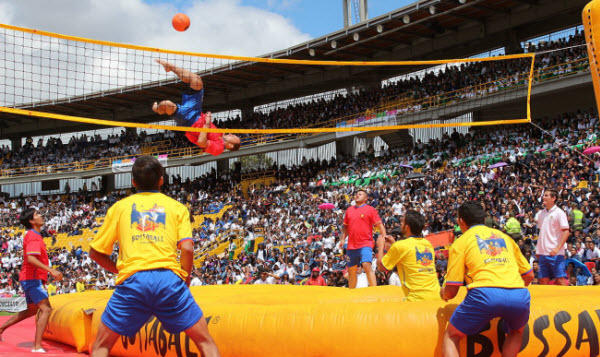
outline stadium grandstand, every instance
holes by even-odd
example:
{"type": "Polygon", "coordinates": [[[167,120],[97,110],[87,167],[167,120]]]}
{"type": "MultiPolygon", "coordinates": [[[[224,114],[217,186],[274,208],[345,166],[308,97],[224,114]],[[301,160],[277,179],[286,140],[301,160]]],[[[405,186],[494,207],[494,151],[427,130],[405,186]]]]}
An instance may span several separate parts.
{"type": "MultiPolygon", "coordinates": [[[[478,199],[486,204],[491,224],[502,228],[513,213],[521,224],[519,246],[532,265],[538,231],[533,219],[541,207],[539,199],[544,187],[554,186],[560,189],[559,206],[572,216],[576,208],[584,213],[571,235],[567,256],[587,264],[593,276],[582,278],[571,272],[572,285],[600,285],[597,262],[584,246],[586,239],[600,245],[600,164],[585,159],[575,151],[598,144],[599,125],[580,14],[587,1],[459,0],[419,2],[265,57],[270,58],[361,61],[472,58],[536,52],[531,99],[533,124],[425,129],[406,129],[393,132],[249,135],[242,136],[242,149],[215,157],[204,154],[179,132],[122,128],[99,129],[89,125],[0,113],[0,182],[2,194],[0,294],[21,294],[18,278],[24,229],[16,224],[21,208],[35,206],[47,217],[43,233],[53,264],[64,273],[65,281],[53,283],[57,294],[76,292],[76,282],[84,282],[88,289],[113,289],[114,277],[93,263],[86,252],[110,205],[132,192],[130,173],[120,173],[116,163],[147,154],[165,157],[168,166],[164,192],[188,206],[194,217],[195,267],[191,285],[252,284],[260,271],[269,271],[280,284],[301,284],[309,277],[311,269],[318,266],[329,286],[346,286],[346,264],[339,246],[343,213],[352,203],[353,191],[364,187],[390,234],[399,235],[400,216],[410,207],[426,215],[426,231],[436,243],[436,268],[441,282],[446,272],[447,246],[460,232],[456,225],[456,208],[464,201],[478,199]],[[321,203],[333,203],[333,210],[318,209],[321,203]]],[[[360,118],[394,113],[403,124],[469,122],[521,117],[524,80],[511,65],[493,61],[431,68],[406,67],[353,69],[333,67],[268,66],[257,63],[219,69],[203,77],[207,89],[206,106],[215,111],[221,128],[280,129],[336,127],[360,118]]],[[[143,123],[158,122],[149,107],[158,94],[175,100],[183,84],[173,81],[165,83],[146,83],[135,88],[117,88],[92,96],[76,96],[64,101],[42,102],[20,108],[143,123]]],[[[378,273],[379,285],[391,283],[378,273]]]]}

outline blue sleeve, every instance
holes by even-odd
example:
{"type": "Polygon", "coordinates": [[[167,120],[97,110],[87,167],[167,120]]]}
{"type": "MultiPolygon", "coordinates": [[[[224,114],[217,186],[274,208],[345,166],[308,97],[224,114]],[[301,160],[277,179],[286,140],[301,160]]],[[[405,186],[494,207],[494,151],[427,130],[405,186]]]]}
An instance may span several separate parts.
{"type": "Polygon", "coordinates": [[[199,90],[201,91],[190,90],[183,93],[182,97],[182,101],[181,105],[177,104],[177,110],[173,116],[174,118],[180,126],[187,126],[191,127],[202,113],[202,109],[204,89],[199,90]]]}

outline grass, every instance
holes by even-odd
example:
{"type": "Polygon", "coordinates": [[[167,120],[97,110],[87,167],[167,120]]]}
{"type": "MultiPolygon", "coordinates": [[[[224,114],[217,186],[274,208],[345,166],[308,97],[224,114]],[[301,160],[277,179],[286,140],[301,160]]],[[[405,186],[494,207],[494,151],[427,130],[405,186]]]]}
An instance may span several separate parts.
{"type": "Polygon", "coordinates": [[[0,316],[7,316],[14,315],[14,313],[10,312],[0,311],[0,316]]]}

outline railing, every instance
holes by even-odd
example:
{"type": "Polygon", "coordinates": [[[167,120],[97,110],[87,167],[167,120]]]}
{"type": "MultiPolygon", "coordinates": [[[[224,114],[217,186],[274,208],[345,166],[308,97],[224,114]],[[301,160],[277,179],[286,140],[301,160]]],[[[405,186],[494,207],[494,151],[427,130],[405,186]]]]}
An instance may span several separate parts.
{"type": "Polygon", "coordinates": [[[161,141],[145,143],[141,146],[140,150],[143,155],[150,155],[156,152],[160,152],[168,150],[172,145],[172,144],[171,140],[163,140],[165,141],[161,141]]]}
{"type": "MultiPolygon", "coordinates": [[[[412,98],[405,96],[397,101],[392,101],[386,106],[376,106],[377,110],[370,109],[367,111],[308,125],[303,128],[335,127],[337,124],[362,117],[374,117],[386,111],[397,110],[400,114],[404,114],[425,109],[444,106],[462,101],[485,96],[505,90],[516,88],[527,85],[528,73],[520,73],[515,75],[502,78],[489,82],[425,98],[412,98]]],[[[136,158],[138,155],[132,155],[58,164],[29,167],[4,169],[0,170],[0,177],[12,177],[28,175],[37,175],[62,172],[77,171],[84,171],[93,169],[110,167],[114,160],[136,158]]],[[[534,71],[534,82],[541,82],[566,77],[589,68],[589,62],[587,57],[573,61],[561,63],[556,65],[538,69],[534,71]]],[[[242,138],[241,142],[243,146],[256,146],[318,134],[251,134],[242,138]]],[[[170,158],[177,158],[201,155],[203,150],[195,146],[177,149],[171,149],[162,142],[157,145],[148,147],[152,149],[147,154],[153,155],[168,154],[170,158]]]]}
{"type": "Polygon", "coordinates": [[[276,171],[270,170],[265,170],[267,171],[254,172],[250,173],[242,174],[241,180],[243,181],[260,179],[262,178],[275,176],[276,171]]]}

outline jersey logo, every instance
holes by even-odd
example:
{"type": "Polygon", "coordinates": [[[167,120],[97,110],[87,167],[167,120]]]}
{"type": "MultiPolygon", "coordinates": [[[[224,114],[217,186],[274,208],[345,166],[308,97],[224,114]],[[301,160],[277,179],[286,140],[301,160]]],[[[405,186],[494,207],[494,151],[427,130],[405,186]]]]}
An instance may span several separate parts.
{"type": "Polygon", "coordinates": [[[144,232],[150,231],[154,231],[158,228],[160,228],[162,223],[162,229],[166,224],[166,215],[164,207],[155,205],[151,208],[147,210],[137,210],[135,202],[132,206],[131,217],[131,225],[138,230],[144,232]]]}
{"type": "Polygon", "coordinates": [[[480,252],[489,256],[496,256],[508,251],[507,248],[506,243],[503,238],[500,237],[493,234],[489,238],[485,239],[482,238],[478,235],[474,235],[476,236],[478,245],[480,252]]]}
{"type": "Polygon", "coordinates": [[[432,264],[433,262],[433,254],[429,248],[425,248],[421,253],[418,248],[419,247],[415,247],[416,255],[416,261],[422,265],[423,266],[428,266],[432,264]]]}

